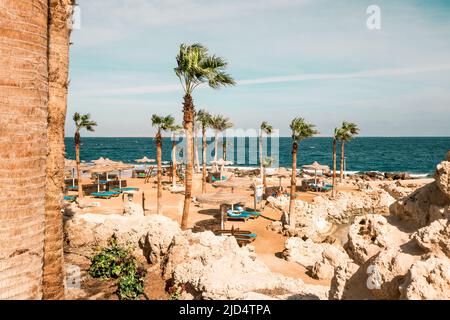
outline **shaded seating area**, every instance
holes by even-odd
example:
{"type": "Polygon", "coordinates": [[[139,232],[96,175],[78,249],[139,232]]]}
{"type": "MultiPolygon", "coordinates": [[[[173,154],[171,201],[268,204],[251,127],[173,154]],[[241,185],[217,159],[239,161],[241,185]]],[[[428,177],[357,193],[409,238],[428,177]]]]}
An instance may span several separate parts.
{"type": "Polygon", "coordinates": [[[87,185],[82,185],[82,187],[83,195],[88,196],[92,195],[92,193],[107,191],[105,189],[105,185],[99,184],[101,185],[95,184],[85,184],[87,185]]]}

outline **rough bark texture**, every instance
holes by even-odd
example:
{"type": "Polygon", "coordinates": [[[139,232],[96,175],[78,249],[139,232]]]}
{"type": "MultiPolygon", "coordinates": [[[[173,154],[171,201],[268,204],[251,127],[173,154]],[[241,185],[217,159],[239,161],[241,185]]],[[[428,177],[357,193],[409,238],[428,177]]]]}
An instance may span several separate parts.
{"type": "Polygon", "coordinates": [[[162,190],[162,138],[160,130],[156,135],[156,139],[157,161],[157,214],[162,214],[161,206],[162,190]]]}
{"type": "Polygon", "coordinates": [[[177,182],[177,166],[176,151],[176,147],[175,134],[173,134],[172,139],[172,186],[175,187],[177,182]]]}
{"type": "Polygon", "coordinates": [[[45,204],[45,229],[43,283],[43,299],[62,299],[64,295],[63,270],[63,225],[61,212],[63,199],[64,179],[64,157],[65,153],[64,134],[64,126],[66,117],[69,58],[70,25],[68,22],[71,16],[71,10],[72,0],[49,0],[49,24],[48,33],[49,37],[48,52],[49,88],[47,142],[48,147],[47,156],[45,204]]]}
{"type": "Polygon", "coordinates": [[[341,151],[340,168],[340,180],[342,181],[344,177],[344,172],[345,154],[345,143],[343,140],[341,143],[341,151]]]}
{"type": "Polygon", "coordinates": [[[187,229],[190,205],[192,193],[192,185],[193,163],[193,126],[195,115],[195,110],[192,98],[190,94],[186,94],[184,98],[184,108],[183,106],[184,118],[183,125],[186,131],[186,163],[185,186],[185,195],[181,226],[182,230],[187,229]]]}
{"type": "Polygon", "coordinates": [[[222,145],[223,151],[223,158],[226,162],[227,158],[227,142],[226,137],[223,137],[223,141],[222,145]]]}
{"type": "Polygon", "coordinates": [[[47,48],[47,33],[48,9],[47,0],[0,0],[0,141],[0,299],[42,299],[42,276],[44,248],[45,194],[45,175],[47,144],[48,65],[47,48]]]}
{"type": "Polygon", "coordinates": [[[80,200],[83,196],[82,187],[81,173],[80,168],[80,135],[79,131],[76,131],[75,133],[74,140],[75,144],[76,164],[77,177],[78,185],[77,184],[78,190],[78,197],[80,200]]]}
{"type": "Polygon", "coordinates": [[[198,133],[198,129],[197,126],[194,125],[194,146],[195,164],[195,171],[197,174],[200,170],[199,159],[198,144],[197,137],[198,133]]]}
{"type": "Polygon", "coordinates": [[[204,125],[202,128],[202,194],[206,193],[206,164],[207,160],[206,155],[207,144],[206,135],[206,128],[204,125]]]}
{"type": "Polygon", "coordinates": [[[336,179],[337,161],[337,156],[336,151],[337,153],[336,146],[337,142],[336,139],[333,139],[333,175],[332,179],[333,189],[332,193],[334,197],[336,194],[336,179]]]}
{"type": "Polygon", "coordinates": [[[292,154],[292,166],[290,195],[289,212],[289,220],[290,226],[295,228],[295,222],[296,224],[294,212],[295,208],[296,186],[296,175],[297,163],[298,143],[296,142],[293,143],[292,154]]]}

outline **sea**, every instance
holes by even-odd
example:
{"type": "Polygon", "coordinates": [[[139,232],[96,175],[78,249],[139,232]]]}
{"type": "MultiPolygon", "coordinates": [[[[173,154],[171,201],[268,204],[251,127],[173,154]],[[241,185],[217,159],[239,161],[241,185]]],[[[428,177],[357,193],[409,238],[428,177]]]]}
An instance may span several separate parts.
{"type": "MultiPolygon", "coordinates": [[[[345,144],[346,173],[353,173],[373,171],[384,172],[406,172],[415,177],[425,177],[433,174],[437,164],[443,160],[450,149],[450,137],[358,137],[345,144]]],[[[135,163],[135,160],[146,156],[155,160],[156,154],[155,138],[138,137],[140,138],[82,137],[82,142],[80,150],[82,162],[88,162],[103,157],[127,163],[135,163]]],[[[233,138],[227,137],[227,160],[232,161],[235,167],[259,167],[258,144],[258,138],[233,138]]],[[[300,142],[298,156],[298,167],[315,161],[332,167],[332,139],[325,137],[315,137],[300,142]]],[[[273,159],[273,167],[292,167],[292,141],[290,137],[279,137],[281,138],[264,140],[264,155],[273,159]]],[[[172,143],[172,138],[163,138],[163,145],[162,160],[167,163],[171,161],[172,143]]],[[[65,138],[67,159],[75,159],[74,138],[65,138]]],[[[212,160],[214,155],[214,138],[208,138],[207,161],[212,160]]],[[[180,163],[183,158],[183,142],[180,137],[177,141],[177,157],[180,163]]],[[[223,156],[222,141],[219,137],[219,159],[223,156]]],[[[199,156],[201,161],[201,143],[199,139],[199,156]]],[[[340,156],[340,148],[338,144],[338,168],[340,156]]]]}

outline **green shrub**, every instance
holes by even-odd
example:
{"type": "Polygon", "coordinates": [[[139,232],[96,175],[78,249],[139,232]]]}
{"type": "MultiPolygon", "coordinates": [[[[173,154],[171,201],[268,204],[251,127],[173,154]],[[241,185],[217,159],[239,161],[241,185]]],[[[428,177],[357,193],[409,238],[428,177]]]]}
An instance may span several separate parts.
{"type": "Polygon", "coordinates": [[[100,252],[91,258],[91,265],[89,269],[89,273],[93,278],[110,279],[114,279],[118,278],[118,288],[116,292],[119,298],[124,300],[137,299],[144,293],[144,283],[146,274],[146,270],[142,266],[138,266],[135,257],[130,253],[130,249],[121,247],[117,242],[117,239],[114,235],[109,241],[109,247],[102,248],[100,252]]]}

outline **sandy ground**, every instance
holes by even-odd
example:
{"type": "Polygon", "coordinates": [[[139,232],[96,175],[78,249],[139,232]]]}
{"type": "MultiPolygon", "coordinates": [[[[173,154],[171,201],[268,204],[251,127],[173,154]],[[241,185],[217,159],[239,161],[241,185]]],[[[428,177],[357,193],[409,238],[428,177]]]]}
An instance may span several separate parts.
{"type": "MultiPolygon", "coordinates": [[[[282,212],[266,206],[262,211],[262,216],[257,219],[245,222],[231,221],[226,222],[226,230],[232,227],[250,231],[257,234],[257,238],[252,244],[255,248],[258,259],[262,261],[274,272],[280,273],[286,276],[301,279],[306,283],[315,284],[329,285],[329,281],[317,280],[308,276],[304,267],[296,263],[284,260],[281,255],[286,239],[283,235],[271,231],[266,228],[272,221],[279,220],[282,212]]],[[[204,204],[198,205],[192,203],[189,219],[189,228],[200,227],[207,229],[220,223],[218,206],[204,204]]],[[[144,193],[146,215],[156,213],[156,183],[154,179],[144,185],[144,179],[136,179],[128,178],[128,187],[139,187],[139,192],[134,195],[133,202],[142,204],[142,198],[144,193]]],[[[162,210],[163,214],[180,223],[183,206],[184,195],[171,193],[167,190],[163,190],[162,201],[163,205],[162,210]]],[[[123,201],[121,196],[116,198],[106,199],[98,199],[90,197],[85,197],[86,202],[97,202],[99,206],[88,210],[93,213],[106,214],[122,214],[123,208],[123,201]]],[[[193,197],[201,195],[201,174],[195,174],[193,181],[193,197]]],[[[248,200],[246,204],[249,209],[253,208],[252,190],[245,188],[238,188],[233,192],[248,195],[248,200]]],[[[319,194],[313,192],[299,192],[297,198],[310,202],[319,194]]],[[[216,192],[220,189],[207,184],[207,192],[216,192]]],[[[278,178],[268,181],[268,185],[277,186],[279,182],[278,178]]],[[[162,185],[170,185],[169,177],[164,177],[162,185]]],[[[289,179],[283,179],[282,184],[286,188],[289,184],[289,179]]],[[[82,183],[91,183],[87,178],[82,183]]]]}

